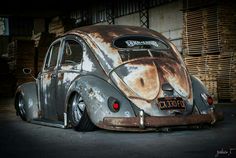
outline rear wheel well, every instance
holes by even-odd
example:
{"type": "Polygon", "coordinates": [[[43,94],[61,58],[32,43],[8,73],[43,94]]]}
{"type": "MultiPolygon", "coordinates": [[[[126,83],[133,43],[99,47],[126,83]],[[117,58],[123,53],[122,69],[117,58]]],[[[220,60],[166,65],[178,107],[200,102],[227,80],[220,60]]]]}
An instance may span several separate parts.
{"type": "MultiPolygon", "coordinates": [[[[88,114],[86,108],[86,104],[84,110],[80,119],[76,124],[73,121],[73,116],[71,115],[75,114],[77,114],[72,111],[73,110],[72,106],[75,106],[71,104],[74,104],[75,99],[76,95],[78,95],[77,97],[83,98],[82,97],[77,91],[75,91],[71,93],[68,100],[67,105],[67,118],[69,126],[73,127],[75,130],[80,131],[91,131],[95,129],[95,126],[90,119],[89,115],[88,114]]],[[[82,101],[83,103],[83,99],[81,99],[82,101]]],[[[80,104],[80,102],[77,103],[80,104]]]]}

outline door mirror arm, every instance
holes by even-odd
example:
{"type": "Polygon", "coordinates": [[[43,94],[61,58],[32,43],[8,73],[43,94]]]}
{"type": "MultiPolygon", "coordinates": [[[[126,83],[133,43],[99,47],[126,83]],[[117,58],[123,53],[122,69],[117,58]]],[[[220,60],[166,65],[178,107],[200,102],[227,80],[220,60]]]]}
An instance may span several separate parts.
{"type": "Polygon", "coordinates": [[[32,74],[32,70],[29,68],[23,68],[23,73],[26,75],[30,75],[35,81],[36,79],[32,74]]]}

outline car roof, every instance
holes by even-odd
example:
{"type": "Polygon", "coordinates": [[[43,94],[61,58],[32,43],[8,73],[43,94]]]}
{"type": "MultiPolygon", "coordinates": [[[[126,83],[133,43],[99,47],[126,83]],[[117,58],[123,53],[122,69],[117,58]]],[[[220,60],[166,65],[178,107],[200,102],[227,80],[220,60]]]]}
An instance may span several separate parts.
{"type": "Polygon", "coordinates": [[[90,25],[92,26],[87,26],[76,28],[65,33],[62,35],[64,36],[72,34],[78,35],[84,39],[90,46],[90,47],[95,50],[93,51],[99,60],[102,64],[104,69],[108,72],[122,63],[120,56],[118,52],[118,48],[114,47],[113,44],[114,39],[124,36],[129,35],[136,35],[147,36],[161,39],[162,40],[167,42],[166,38],[159,33],[150,29],[145,28],[136,26],[118,25],[90,25]],[[93,41],[92,43],[90,42],[93,41]]]}
{"type": "Polygon", "coordinates": [[[163,36],[159,33],[150,29],[145,28],[136,26],[120,25],[90,25],[92,26],[87,26],[76,28],[70,31],[65,33],[66,34],[72,34],[80,32],[80,33],[89,35],[94,37],[95,38],[99,38],[103,39],[104,42],[112,42],[114,38],[126,35],[140,35],[156,37],[163,38],[163,36]]]}

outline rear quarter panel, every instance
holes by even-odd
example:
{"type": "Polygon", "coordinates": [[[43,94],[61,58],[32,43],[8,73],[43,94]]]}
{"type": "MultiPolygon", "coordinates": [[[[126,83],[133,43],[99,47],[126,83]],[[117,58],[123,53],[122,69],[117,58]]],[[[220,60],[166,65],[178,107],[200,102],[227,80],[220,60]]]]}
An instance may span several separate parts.
{"type": "Polygon", "coordinates": [[[210,106],[206,104],[201,96],[202,93],[208,94],[209,95],[208,91],[205,86],[201,80],[196,77],[191,75],[192,86],[193,90],[193,100],[194,104],[197,108],[199,112],[205,114],[203,113],[208,113],[209,110],[211,110],[212,106],[210,106]]]}
{"type": "Polygon", "coordinates": [[[82,97],[86,105],[86,108],[89,116],[92,122],[96,125],[97,125],[102,122],[104,117],[133,117],[135,116],[134,112],[130,103],[123,94],[122,94],[114,87],[106,81],[96,76],[88,75],[86,76],[82,76],[77,79],[71,86],[67,96],[67,103],[72,93],[75,92],[79,93],[82,97]],[[120,103],[120,110],[117,112],[111,112],[111,111],[108,106],[108,99],[109,97],[113,97],[117,99],[120,103]]]}

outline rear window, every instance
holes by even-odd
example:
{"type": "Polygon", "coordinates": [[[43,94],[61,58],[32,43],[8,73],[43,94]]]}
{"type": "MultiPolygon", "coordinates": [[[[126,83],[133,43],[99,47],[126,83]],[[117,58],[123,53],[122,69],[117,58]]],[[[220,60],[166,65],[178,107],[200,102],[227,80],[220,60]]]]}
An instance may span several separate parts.
{"type": "Polygon", "coordinates": [[[143,49],[159,49],[163,50],[168,49],[168,46],[163,42],[162,41],[155,38],[142,36],[125,36],[127,37],[122,37],[115,40],[114,42],[114,46],[118,48],[126,48],[143,49]]]}

